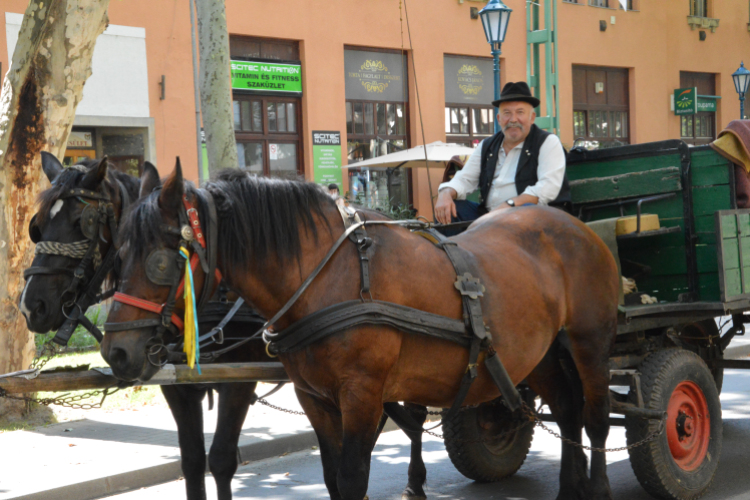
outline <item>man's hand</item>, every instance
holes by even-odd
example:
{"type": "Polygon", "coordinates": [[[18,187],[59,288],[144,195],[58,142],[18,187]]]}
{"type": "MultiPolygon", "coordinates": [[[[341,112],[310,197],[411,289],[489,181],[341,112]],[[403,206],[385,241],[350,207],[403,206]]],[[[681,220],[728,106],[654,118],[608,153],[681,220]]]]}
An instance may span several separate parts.
{"type": "Polygon", "coordinates": [[[438,222],[443,224],[447,224],[451,222],[453,217],[457,215],[454,199],[457,194],[455,190],[451,188],[445,188],[439,192],[438,198],[435,207],[435,216],[438,222]]]}

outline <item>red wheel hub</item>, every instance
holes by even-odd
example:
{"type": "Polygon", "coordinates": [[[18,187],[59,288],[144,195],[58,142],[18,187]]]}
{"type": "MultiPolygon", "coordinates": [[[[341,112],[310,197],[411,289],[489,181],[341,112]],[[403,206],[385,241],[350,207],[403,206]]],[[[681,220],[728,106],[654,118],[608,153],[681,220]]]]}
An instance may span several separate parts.
{"type": "Polygon", "coordinates": [[[690,471],[697,469],[702,463],[707,453],[710,439],[710,416],[705,396],[699,386],[691,381],[683,381],[674,389],[669,402],[667,411],[668,415],[666,427],[668,444],[675,463],[683,470],[690,471]]]}

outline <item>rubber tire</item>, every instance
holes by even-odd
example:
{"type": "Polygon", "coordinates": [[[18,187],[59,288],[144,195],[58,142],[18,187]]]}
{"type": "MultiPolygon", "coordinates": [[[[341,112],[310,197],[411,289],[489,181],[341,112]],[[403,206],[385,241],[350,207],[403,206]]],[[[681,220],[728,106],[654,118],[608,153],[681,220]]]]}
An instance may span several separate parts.
{"type": "MultiPolygon", "coordinates": [[[[720,337],[718,327],[714,318],[701,321],[680,327],[680,334],[689,337],[696,336],[694,337],[710,336],[717,339],[720,337]]],[[[710,369],[716,385],[718,393],[721,394],[723,383],[723,377],[724,369],[721,367],[716,367],[710,369]]],[[[707,343],[703,342],[697,343],[693,342],[689,339],[682,339],[685,343],[693,344],[697,347],[705,347],[707,343]]]]}
{"type": "Polygon", "coordinates": [[[502,438],[498,445],[490,449],[486,443],[470,442],[519,425],[521,421],[520,411],[512,413],[500,401],[483,404],[476,408],[460,412],[452,419],[443,423],[443,431],[444,441],[450,460],[459,472],[469,479],[480,482],[494,482],[513,475],[523,464],[529,451],[534,433],[534,427],[531,423],[502,438]],[[491,429],[483,429],[479,423],[481,417],[484,422],[491,422],[491,429]]]}
{"type": "MultiPolygon", "coordinates": [[[[674,460],[669,447],[666,431],[654,440],[629,451],[631,466],[638,480],[645,490],[656,498],[672,500],[691,500],[699,498],[707,491],[717,470],[722,446],[722,428],[721,409],[717,389],[710,371],[703,360],[693,352],[682,349],[666,349],[649,355],[640,366],[642,392],[646,408],[662,411],[666,411],[674,389],[683,381],[691,381],[703,392],[710,417],[710,439],[705,459],[695,470],[688,472],[679,467],[674,460]]],[[[645,438],[659,427],[659,421],[625,416],[627,444],[632,444],[645,438]]]]}

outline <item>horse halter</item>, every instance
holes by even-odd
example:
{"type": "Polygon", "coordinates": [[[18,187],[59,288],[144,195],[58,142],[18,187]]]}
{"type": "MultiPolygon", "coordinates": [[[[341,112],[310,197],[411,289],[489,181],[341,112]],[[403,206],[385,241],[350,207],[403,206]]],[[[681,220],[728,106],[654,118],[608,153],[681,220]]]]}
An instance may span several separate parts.
{"type": "MultiPolygon", "coordinates": [[[[153,352],[149,351],[149,362],[152,355],[158,354],[164,346],[162,342],[164,333],[169,330],[179,336],[184,332],[184,322],[174,311],[177,299],[185,288],[184,267],[187,262],[177,249],[158,248],[150,252],[146,259],[146,275],[151,282],[157,285],[170,287],[167,302],[160,304],[119,292],[114,293],[113,300],[140,309],[158,314],[159,318],[145,319],[114,323],[107,323],[103,326],[107,332],[113,332],[156,327],[157,349],[153,352]]],[[[185,194],[182,201],[185,210],[178,211],[180,227],[163,224],[162,231],[180,238],[179,247],[192,248],[193,252],[190,258],[190,267],[193,272],[200,264],[206,275],[198,307],[199,312],[213,293],[214,283],[221,281],[221,275],[216,267],[215,246],[217,228],[216,224],[215,208],[211,194],[206,192],[209,210],[209,217],[214,223],[208,224],[210,241],[206,240],[195,204],[185,194]]]]}
{"type": "MultiPolygon", "coordinates": [[[[41,232],[36,223],[38,214],[33,217],[29,226],[29,236],[36,245],[35,254],[58,255],[81,260],[75,270],[64,267],[32,266],[24,270],[24,277],[27,281],[32,275],[43,275],[66,274],[72,276],[72,280],[62,295],[63,302],[62,309],[66,320],[53,338],[54,343],[65,346],[80,322],[100,343],[103,338],[101,331],[85,317],[84,310],[107,297],[110,292],[100,294],[101,286],[113,264],[116,251],[113,243],[103,260],[99,248],[99,238],[104,242],[103,233],[104,227],[109,227],[110,238],[114,239],[117,227],[117,221],[112,200],[108,194],[81,188],[73,188],[65,191],[58,199],[77,198],[86,204],[81,216],[81,230],[86,239],[70,243],[64,243],[52,241],[41,241],[41,232]],[[93,266],[95,273],[89,282],[85,283],[85,272],[93,266]],[[97,205],[90,204],[86,200],[97,201],[97,205]],[[80,293],[85,286],[84,294],[80,293]],[[66,302],[65,297],[71,297],[66,302]]],[[[119,185],[124,209],[129,203],[129,198],[124,187],[119,185]]]]}

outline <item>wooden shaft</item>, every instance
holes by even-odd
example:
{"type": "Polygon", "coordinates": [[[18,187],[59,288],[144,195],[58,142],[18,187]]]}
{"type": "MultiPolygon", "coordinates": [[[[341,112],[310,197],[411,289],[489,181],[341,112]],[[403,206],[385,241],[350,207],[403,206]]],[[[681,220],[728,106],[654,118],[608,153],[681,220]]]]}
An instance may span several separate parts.
{"type": "MultiPolygon", "coordinates": [[[[289,378],[280,362],[258,362],[252,363],[202,364],[200,376],[196,368],[192,370],[185,365],[166,365],[149,381],[136,383],[136,385],[166,385],[200,383],[253,382],[287,382],[289,378]]],[[[78,390],[87,390],[108,388],[117,384],[119,380],[111,375],[111,369],[102,369],[105,373],[95,370],[78,371],[42,372],[37,378],[30,380],[18,377],[0,379],[0,388],[10,394],[40,392],[64,392],[78,390]]]]}

